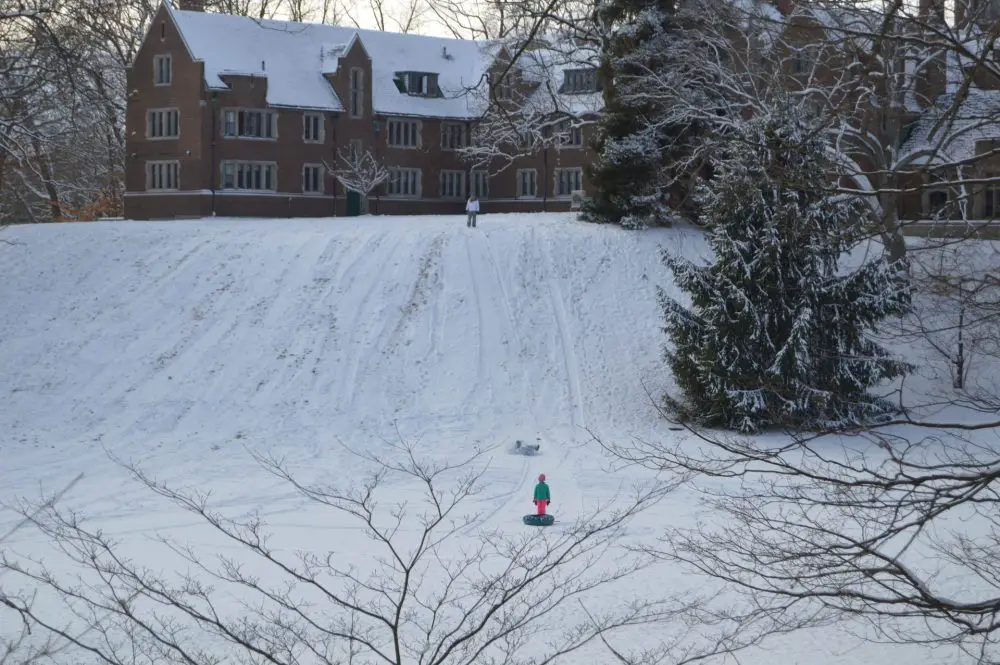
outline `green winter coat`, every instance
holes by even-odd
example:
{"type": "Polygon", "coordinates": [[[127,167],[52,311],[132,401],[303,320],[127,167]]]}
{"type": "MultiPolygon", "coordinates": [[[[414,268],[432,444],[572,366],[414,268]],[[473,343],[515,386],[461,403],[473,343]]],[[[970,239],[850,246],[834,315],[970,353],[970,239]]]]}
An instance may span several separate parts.
{"type": "Polygon", "coordinates": [[[534,492],[534,501],[550,501],[550,497],[549,488],[547,484],[543,481],[538,483],[535,487],[534,492]]]}

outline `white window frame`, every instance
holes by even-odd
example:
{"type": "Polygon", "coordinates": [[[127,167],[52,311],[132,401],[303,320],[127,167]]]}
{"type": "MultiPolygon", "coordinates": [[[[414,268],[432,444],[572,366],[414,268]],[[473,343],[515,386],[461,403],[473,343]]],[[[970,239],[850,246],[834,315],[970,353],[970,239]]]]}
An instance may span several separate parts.
{"type": "Polygon", "coordinates": [[[448,122],[442,121],[440,127],[440,146],[442,151],[455,151],[468,146],[468,128],[466,124],[461,122],[448,122]],[[455,142],[456,134],[458,140],[455,142]]]}
{"type": "Polygon", "coordinates": [[[386,125],[386,136],[387,146],[391,148],[415,150],[421,148],[422,142],[422,122],[418,120],[403,118],[390,118],[386,125]],[[404,126],[409,128],[404,130],[404,126]]]}
{"type": "Polygon", "coordinates": [[[814,71],[819,60],[820,50],[818,45],[814,44],[799,44],[793,45],[794,51],[792,54],[793,62],[792,70],[794,74],[810,74],[814,71]]]}
{"type": "Polygon", "coordinates": [[[554,184],[553,191],[556,198],[571,198],[573,190],[574,191],[583,189],[583,171],[582,167],[570,167],[566,168],[558,168],[554,169],[554,184]],[[569,186],[564,193],[561,187],[564,174],[570,174],[568,173],[579,174],[578,178],[572,178],[572,182],[568,181],[568,184],[574,185],[578,183],[580,187],[569,186]]]}
{"type": "Polygon", "coordinates": [[[365,82],[364,69],[356,67],[350,69],[349,74],[349,117],[356,119],[363,117],[365,108],[364,99],[365,82]]]}
{"type": "Polygon", "coordinates": [[[444,169],[440,171],[439,180],[439,194],[442,199],[450,199],[465,200],[468,189],[468,173],[463,170],[452,170],[444,169]]]}
{"type": "MultiPolygon", "coordinates": [[[[513,67],[507,68],[506,75],[497,81],[496,90],[496,99],[500,101],[510,101],[513,97],[513,93],[515,74],[516,71],[513,67]]],[[[501,70],[500,75],[504,74],[501,70]]]]}
{"type": "Polygon", "coordinates": [[[179,113],[179,109],[175,108],[153,108],[146,111],[146,140],[174,140],[180,138],[179,113]],[[173,125],[174,133],[169,133],[171,116],[173,119],[173,125]],[[154,134],[157,124],[161,132],[158,136],[154,134]]]}
{"type": "Polygon", "coordinates": [[[164,87],[172,85],[172,54],[159,54],[153,56],[153,75],[154,85],[158,87],[164,87]],[[161,74],[166,73],[165,80],[161,80],[161,74]],[[162,63],[166,62],[165,71],[162,63]]]}
{"type": "Polygon", "coordinates": [[[321,195],[325,193],[325,188],[326,170],[323,164],[305,163],[302,168],[301,180],[303,193],[311,195],[321,195]],[[318,189],[308,189],[307,186],[308,181],[306,176],[309,171],[315,169],[318,173],[317,179],[318,189]]]}
{"type": "Polygon", "coordinates": [[[235,140],[262,141],[276,141],[278,137],[278,113],[270,109],[266,109],[243,107],[230,107],[222,109],[221,131],[223,138],[235,140]],[[269,124],[270,136],[239,135],[240,115],[249,113],[260,114],[262,123],[267,120],[269,124]],[[233,133],[230,133],[230,119],[232,123],[233,133]]]}
{"type": "Polygon", "coordinates": [[[521,199],[529,199],[538,198],[538,170],[533,169],[518,169],[516,172],[516,198],[521,199]],[[530,182],[532,191],[530,194],[524,192],[522,185],[530,182]],[[526,174],[531,174],[531,179],[525,180],[526,174]]]}
{"type": "Polygon", "coordinates": [[[304,143],[319,144],[325,143],[325,118],[322,113],[314,112],[303,112],[303,129],[302,138],[304,143]],[[310,136],[311,131],[314,127],[316,131],[317,136],[310,136]]]}
{"type": "Polygon", "coordinates": [[[954,200],[953,192],[948,185],[948,178],[936,173],[930,173],[928,176],[928,181],[922,196],[922,214],[930,216],[936,216],[942,211],[949,211],[949,207],[953,204],[954,200]],[[933,210],[931,204],[931,197],[939,193],[945,195],[945,201],[939,210],[933,210]]]}
{"type": "Polygon", "coordinates": [[[240,160],[225,160],[220,163],[221,177],[221,189],[225,191],[248,192],[276,192],[278,174],[277,163],[272,161],[240,160]],[[259,188],[238,186],[240,167],[244,169],[261,168],[261,181],[265,181],[264,169],[270,169],[271,175],[271,187],[263,186],[259,188]],[[232,166],[232,186],[227,186],[227,169],[232,166]]]}
{"type": "Polygon", "coordinates": [[[418,168],[404,167],[393,167],[389,169],[389,177],[386,182],[386,188],[387,196],[399,198],[420,198],[422,189],[422,170],[418,168]],[[405,182],[406,187],[399,186],[405,182]]]}
{"type": "Polygon", "coordinates": [[[514,144],[515,148],[521,150],[529,150],[535,145],[537,137],[534,131],[530,129],[517,129],[514,144]]]}
{"type": "Polygon", "coordinates": [[[482,169],[473,169],[470,173],[469,186],[468,190],[470,194],[475,193],[480,200],[489,198],[489,174],[488,170],[482,169]]]}
{"type": "Polygon", "coordinates": [[[180,187],[180,162],[177,160],[152,160],[146,162],[146,190],[159,192],[166,191],[179,191],[180,187]],[[168,186],[156,186],[158,179],[165,178],[168,186]],[[161,167],[166,167],[160,173],[156,173],[161,167]]]}
{"type": "Polygon", "coordinates": [[[597,70],[592,68],[583,68],[566,70],[564,84],[564,93],[569,94],[573,94],[592,93],[597,91],[597,70]]]}
{"type": "Polygon", "coordinates": [[[1000,218],[1000,184],[996,183],[989,183],[984,187],[983,194],[983,218],[991,220],[1000,218]]]}
{"type": "Polygon", "coordinates": [[[558,139],[556,143],[559,149],[582,149],[584,145],[583,128],[579,125],[574,125],[572,121],[565,121],[556,128],[558,139]]]}

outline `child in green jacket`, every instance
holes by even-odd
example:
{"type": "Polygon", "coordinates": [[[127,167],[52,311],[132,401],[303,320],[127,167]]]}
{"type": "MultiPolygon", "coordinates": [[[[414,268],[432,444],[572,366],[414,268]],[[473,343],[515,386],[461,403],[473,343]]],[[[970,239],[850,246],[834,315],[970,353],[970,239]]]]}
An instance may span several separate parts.
{"type": "Polygon", "coordinates": [[[549,488],[545,481],[546,478],[544,474],[540,474],[538,478],[539,481],[534,490],[534,503],[537,508],[537,515],[545,515],[547,505],[551,504],[549,488]]]}

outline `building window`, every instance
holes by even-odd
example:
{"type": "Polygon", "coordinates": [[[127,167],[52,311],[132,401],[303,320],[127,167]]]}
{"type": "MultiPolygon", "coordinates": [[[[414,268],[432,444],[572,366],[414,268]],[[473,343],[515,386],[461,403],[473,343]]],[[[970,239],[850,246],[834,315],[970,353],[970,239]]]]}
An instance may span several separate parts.
{"type": "Polygon", "coordinates": [[[416,148],[420,148],[420,121],[412,120],[390,120],[388,123],[388,145],[391,147],[416,148]]]}
{"type": "Polygon", "coordinates": [[[303,113],[303,141],[313,143],[322,143],[324,139],[324,119],[322,114],[316,113],[303,113]]]}
{"type": "Polygon", "coordinates": [[[489,182],[488,171],[484,170],[473,170],[471,173],[471,194],[475,195],[480,199],[488,198],[489,194],[489,182]]]}
{"type": "Polygon", "coordinates": [[[517,182],[517,198],[533,198],[537,196],[537,170],[533,169],[521,169],[516,172],[517,182]]]}
{"type": "Polygon", "coordinates": [[[389,178],[387,182],[387,195],[392,196],[416,198],[420,196],[421,182],[421,173],[420,169],[410,168],[391,168],[389,171],[389,178]]]}
{"type": "Polygon", "coordinates": [[[561,168],[555,170],[555,190],[556,196],[565,197],[570,197],[573,191],[584,189],[582,184],[583,176],[582,168],[561,168]]]}
{"type": "Polygon", "coordinates": [[[324,189],[324,166],[315,164],[305,164],[303,167],[303,177],[302,192],[307,193],[323,194],[324,189]]]}
{"type": "Polygon", "coordinates": [[[942,213],[948,205],[948,193],[943,190],[934,190],[928,193],[928,211],[931,215],[936,216],[942,213]]]}
{"type": "Polygon", "coordinates": [[[151,161],[146,164],[147,185],[146,190],[174,191],[179,189],[179,161],[151,161]]]}
{"type": "Polygon", "coordinates": [[[147,112],[147,126],[146,137],[152,139],[175,139],[179,137],[179,113],[177,109],[152,109],[147,112]]]}
{"type": "Polygon", "coordinates": [[[276,112],[251,109],[225,109],[223,120],[223,133],[225,137],[236,138],[248,138],[275,139],[277,134],[276,129],[276,112]]]}
{"type": "Polygon", "coordinates": [[[570,94],[579,93],[592,93],[598,91],[598,80],[597,71],[591,67],[587,69],[574,69],[566,70],[564,77],[563,87],[561,92],[570,94]]]}
{"type": "Polygon", "coordinates": [[[466,172],[455,170],[443,170],[440,174],[440,196],[443,198],[455,198],[464,199],[466,190],[466,172]]]}
{"type": "Polygon", "coordinates": [[[529,150],[534,146],[536,135],[529,127],[528,129],[520,129],[516,130],[515,144],[518,149],[523,150],[529,150]]]}
{"type": "Polygon", "coordinates": [[[362,118],[364,111],[364,71],[359,68],[351,68],[350,73],[349,100],[349,113],[351,118],[362,118]]]}
{"type": "Polygon", "coordinates": [[[564,148],[579,148],[583,147],[583,130],[581,126],[574,125],[572,122],[567,120],[560,123],[557,127],[557,145],[564,148]]]}
{"type": "MultiPolygon", "coordinates": [[[[984,191],[984,218],[989,219],[995,219],[1000,217],[1000,181],[986,183],[984,191]]],[[[995,174],[987,177],[996,178],[995,174]]]]}
{"type": "Polygon", "coordinates": [[[792,46],[794,50],[792,57],[792,63],[793,73],[800,74],[807,74],[812,72],[818,60],[818,53],[816,45],[812,44],[804,45],[792,46]]]}
{"type": "Polygon", "coordinates": [[[418,96],[433,97],[440,97],[441,93],[438,83],[438,74],[427,72],[404,71],[395,73],[393,81],[397,89],[402,93],[418,96]]]}
{"type": "Polygon", "coordinates": [[[222,188],[230,190],[261,191],[277,191],[276,177],[277,166],[272,162],[230,161],[222,161],[222,188]]]}
{"type": "Polygon", "coordinates": [[[158,86],[169,86],[172,81],[172,59],[170,55],[156,55],[153,60],[154,68],[154,83],[158,86]]]}
{"type": "Polygon", "coordinates": [[[441,125],[441,148],[444,150],[454,150],[466,147],[467,143],[467,126],[463,123],[455,123],[443,122],[441,125]]]}
{"type": "Polygon", "coordinates": [[[948,187],[946,178],[939,173],[930,173],[928,181],[929,186],[925,194],[925,209],[930,216],[936,218],[943,218],[947,216],[951,197],[948,187]]]}
{"type": "Polygon", "coordinates": [[[350,139],[348,144],[349,148],[349,155],[351,159],[359,159],[362,155],[364,151],[363,147],[363,143],[361,139],[350,139]]]}
{"type": "Polygon", "coordinates": [[[495,89],[496,99],[505,101],[511,100],[513,96],[513,91],[514,69],[510,68],[506,72],[496,84],[495,89]]]}

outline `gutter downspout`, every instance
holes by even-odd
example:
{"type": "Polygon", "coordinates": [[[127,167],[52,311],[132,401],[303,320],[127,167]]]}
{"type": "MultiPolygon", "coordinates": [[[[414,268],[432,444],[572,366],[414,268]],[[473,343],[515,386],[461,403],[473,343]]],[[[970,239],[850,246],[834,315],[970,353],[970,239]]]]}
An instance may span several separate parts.
{"type": "Polygon", "coordinates": [[[216,162],[217,122],[217,92],[211,92],[211,138],[210,147],[211,179],[210,185],[211,193],[211,216],[216,217],[216,199],[217,179],[219,166],[216,162]]]}
{"type": "MultiPolygon", "coordinates": [[[[337,136],[337,122],[338,114],[334,113],[331,116],[331,136],[334,153],[330,160],[336,165],[337,154],[336,156],[337,136]]],[[[332,179],[332,190],[331,194],[333,198],[333,217],[337,217],[337,180],[334,176],[332,179]]],[[[324,180],[327,176],[327,169],[324,161],[323,174],[324,180]]],[[[346,198],[345,205],[346,207],[346,198]]]]}
{"type": "Polygon", "coordinates": [[[548,191],[549,173],[549,169],[548,165],[549,159],[549,147],[546,143],[543,153],[543,212],[547,212],[548,191]]]}

